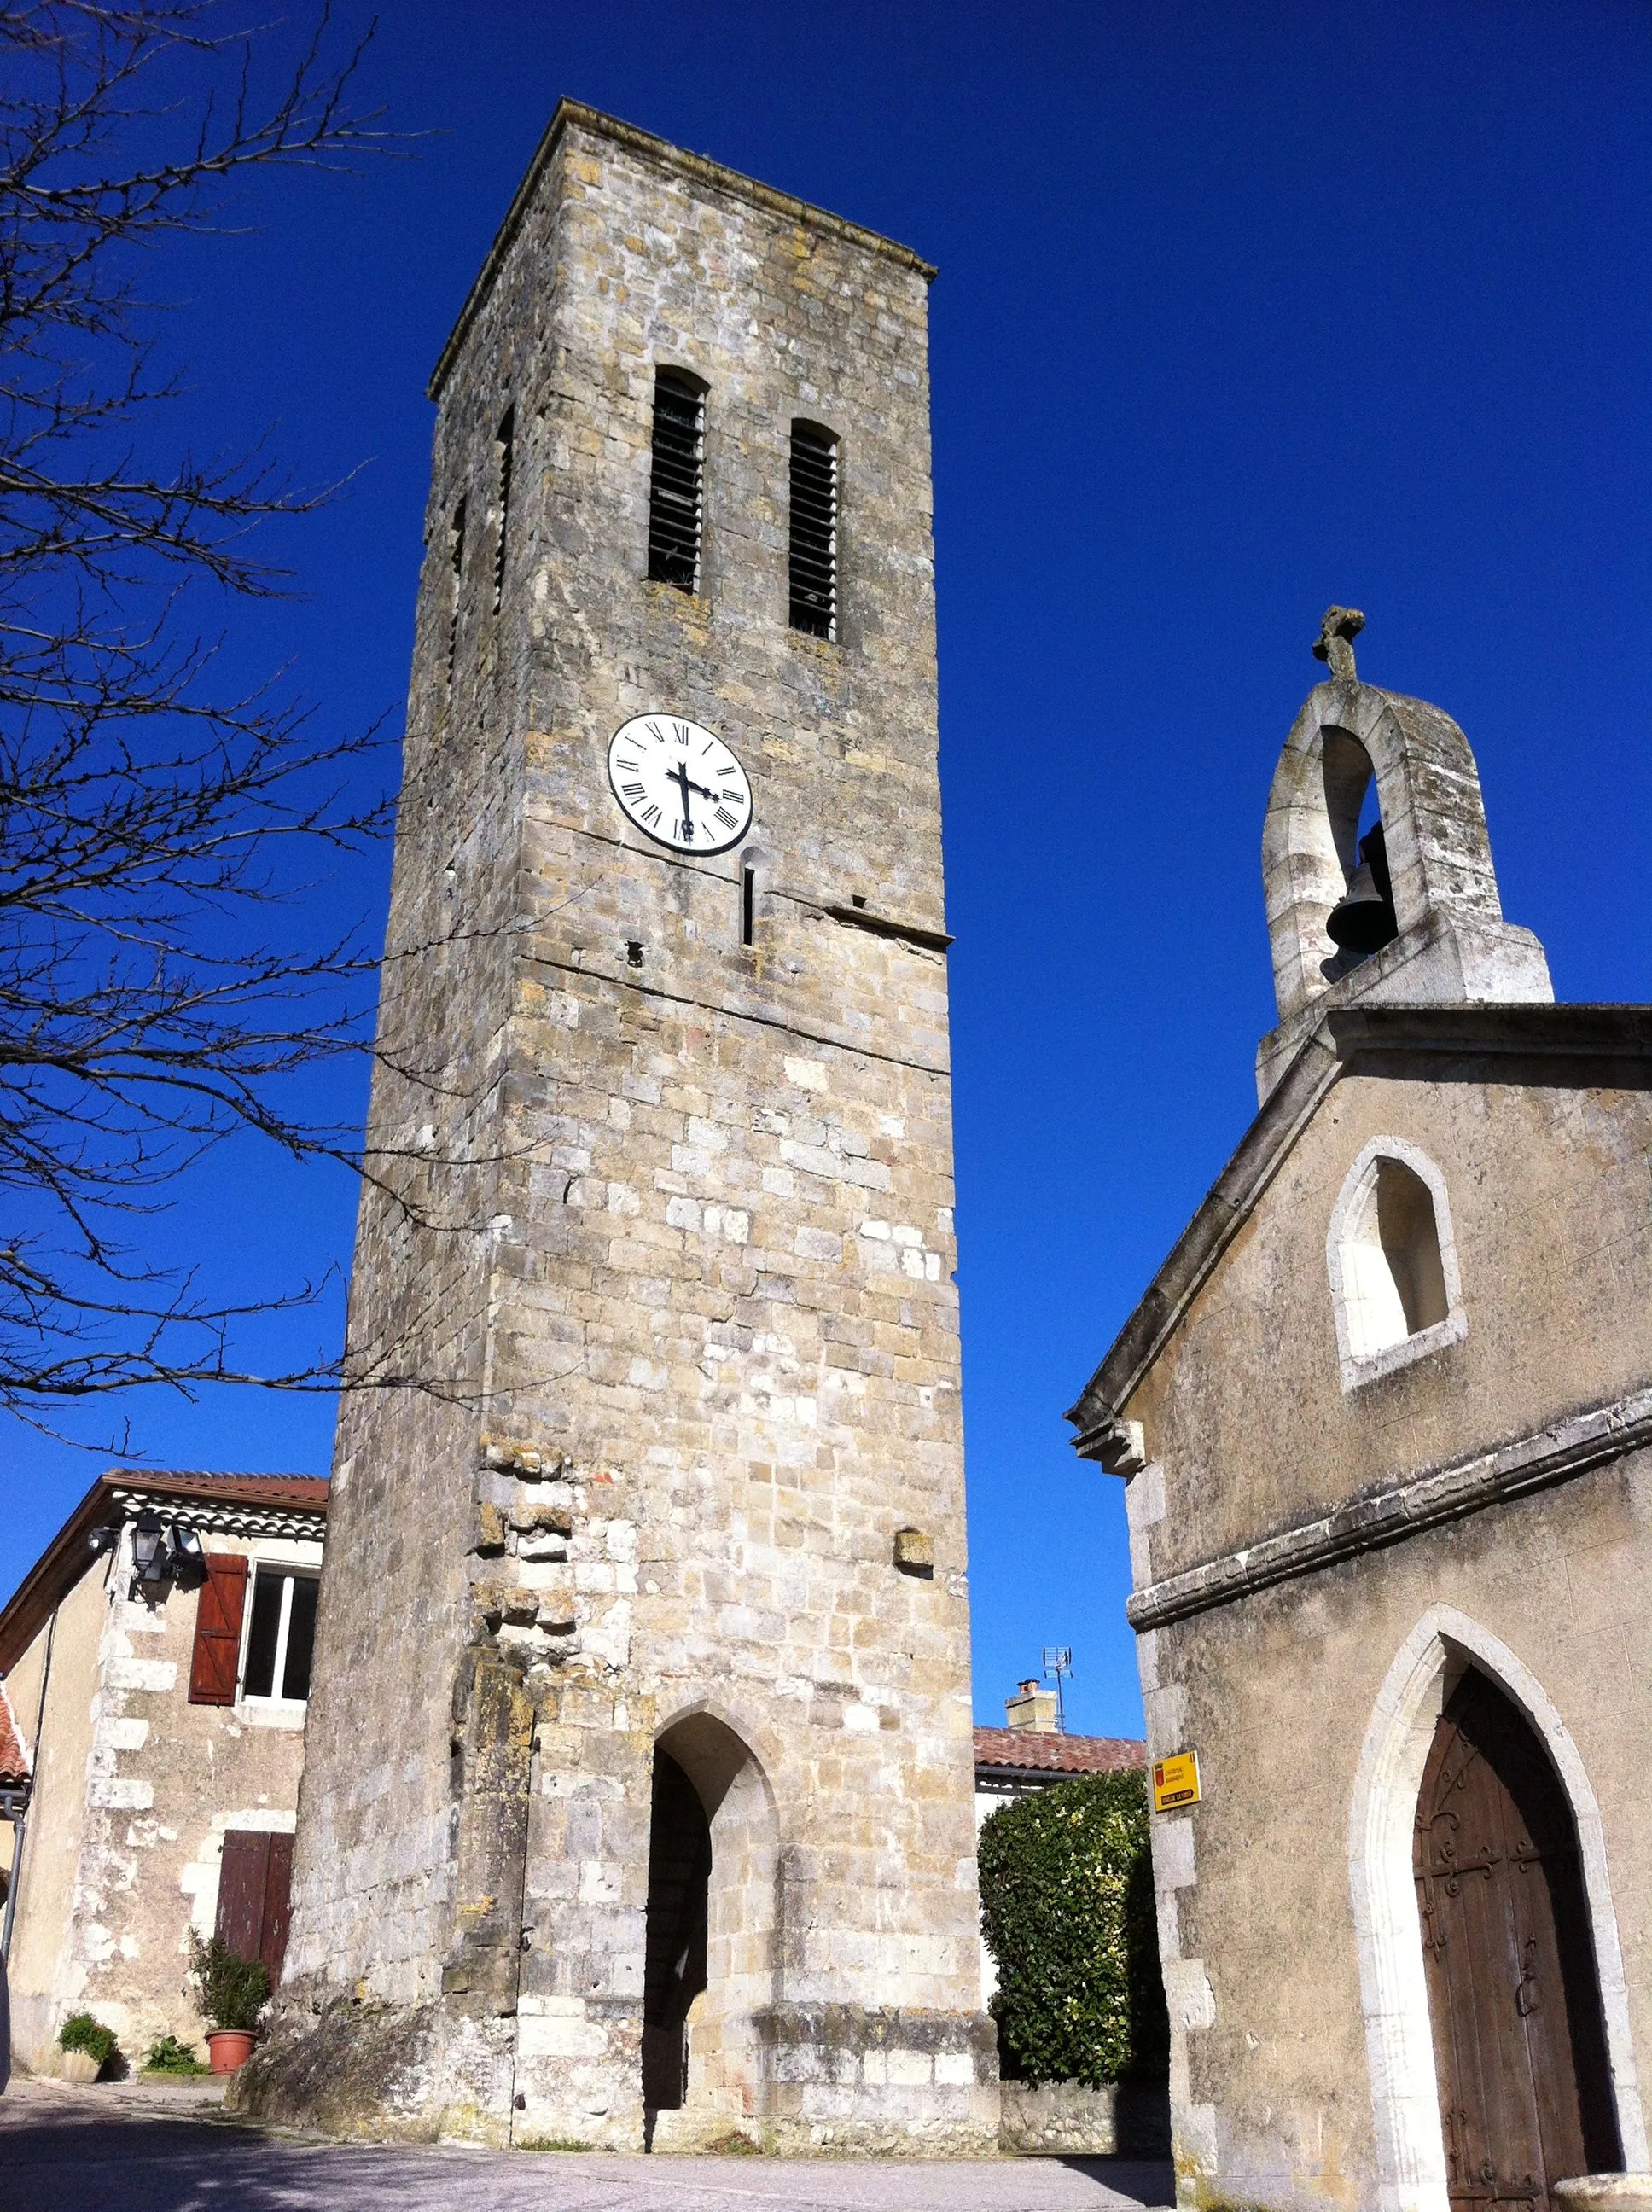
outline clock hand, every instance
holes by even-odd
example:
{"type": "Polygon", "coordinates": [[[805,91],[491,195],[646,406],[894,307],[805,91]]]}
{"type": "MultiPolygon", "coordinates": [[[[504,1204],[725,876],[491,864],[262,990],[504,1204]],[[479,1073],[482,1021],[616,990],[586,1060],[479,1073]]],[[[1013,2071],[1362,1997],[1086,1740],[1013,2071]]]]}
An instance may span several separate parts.
{"type": "Polygon", "coordinates": [[[668,780],[677,782],[680,786],[683,826],[685,837],[692,837],[692,825],[689,811],[686,770],[683,763],[679,763],[675,769],[668,772],[668,780]]]}
{"type": "Polygon", "coordinates": [[[683,825],[685,836],[692,838],[693,827],[689,794],[692,790],[709,800],[718,796],[715,793],[689,778],[685,764],[680,763],[668,773],[668,779],[677,784],[682,794],[683,825]]]}

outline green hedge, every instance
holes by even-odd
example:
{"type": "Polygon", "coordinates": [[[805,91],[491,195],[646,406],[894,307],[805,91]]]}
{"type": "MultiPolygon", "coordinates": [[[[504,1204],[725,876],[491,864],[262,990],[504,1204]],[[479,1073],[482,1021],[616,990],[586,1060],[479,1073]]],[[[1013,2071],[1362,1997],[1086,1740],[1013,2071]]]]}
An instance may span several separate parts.
{"type": "Polygon", "coordinates": [[[1136,1771],[1086,1776],[1049,1787],[996,1809],[981,1826],[978,1854],[983,1931],[999,1969],[999,1990],[993,2008],[999,2022],[1001,2069],[1006,2078],[1083,2081],[1163,2081],[1168,2074],[1169,2031],[1158,1958],[1145,1777],[1136,1771]]]}

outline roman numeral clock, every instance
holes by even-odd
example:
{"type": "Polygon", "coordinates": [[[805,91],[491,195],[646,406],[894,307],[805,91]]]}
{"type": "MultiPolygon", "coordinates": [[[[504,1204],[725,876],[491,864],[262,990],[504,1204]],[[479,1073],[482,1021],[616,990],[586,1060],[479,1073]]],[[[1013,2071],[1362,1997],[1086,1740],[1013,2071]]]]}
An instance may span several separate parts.
{"type": "Polygon", "coordinates": [[[677,852],[716,854],[744,839],[752,823],[753,799],[749,779],[732,751],[715,733],[691,720],[665,713],[635,717],[623,725],[610,741],[607,769],[615,799],[626,817],[649,838],[677,852]]]}

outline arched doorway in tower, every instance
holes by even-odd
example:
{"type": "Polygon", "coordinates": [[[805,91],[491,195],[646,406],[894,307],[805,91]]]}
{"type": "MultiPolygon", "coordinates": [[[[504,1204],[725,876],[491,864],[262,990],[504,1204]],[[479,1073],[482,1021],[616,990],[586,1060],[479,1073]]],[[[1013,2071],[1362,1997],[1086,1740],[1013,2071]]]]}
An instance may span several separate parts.
{"type": "Polygon", "coordinates": [[[650,2113],[681,2113],[668,2132],[673,2148],[692,2148],[698,2130],[711,2136],[761,2112],[764,2075],[760,2022],[777,1996],[778,1844],[773,1796],[761,1765],[739,1735],[703,1709],[681,1717],[664,1730],[655,1746],[646,1939],[643,2046],[643,2101],[650,2113]]]}
{"type": "Polygon", "coordinates": [[[1509,1698],[1486,1676],[1471,1667],[1449,1698],[1437,1723],[1419,1791],[1413,1851],[1450,2199],[1454,2212],[1548,2212],[1552,2184],[1569,2176],[1619,2169],[1621,2162],[1602,2012],[1575,1823],[1562,1785],[1536,1733],[1509,1698]]]}
{"type": "Polygon", "coordinates": [[[655,2110],[680,2108],[684,2100],[687,2069],[686,2025],[689,2008],[707,1982],[707,1923],[712,1849],[709,1822],[693,1784],[670,1754],[657,1749],[653,1771],[647,1920],[642,2064],[644,2106],[655,2110]]]}

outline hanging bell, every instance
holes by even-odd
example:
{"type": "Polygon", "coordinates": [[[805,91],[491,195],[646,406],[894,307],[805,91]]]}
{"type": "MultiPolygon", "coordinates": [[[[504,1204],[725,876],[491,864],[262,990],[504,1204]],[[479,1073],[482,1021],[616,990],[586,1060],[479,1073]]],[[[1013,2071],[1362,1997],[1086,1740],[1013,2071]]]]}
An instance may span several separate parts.
{"type": "Polygon", "coordinates": [[[1397,921],[1393,905],[1383,832],[1379,823],[1368,833],[1359,847],[1359,864],[1349,882],[1345,895],[1327,917],[1327,934],[1340,949],[1364,957],[1376,951],[1397,936],[1397,921]]]}

